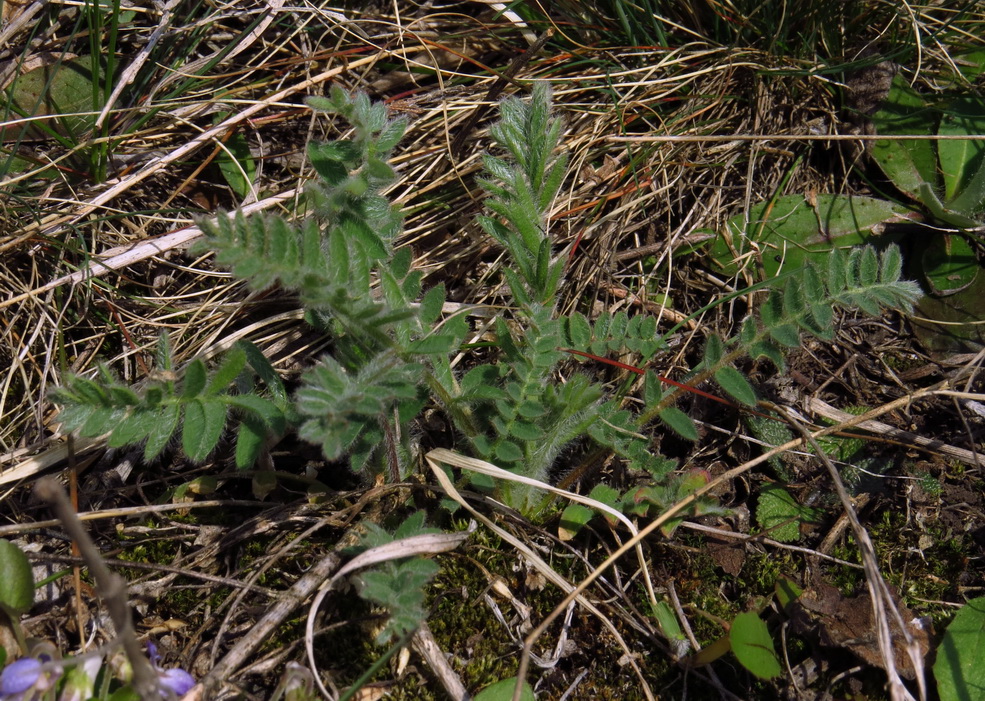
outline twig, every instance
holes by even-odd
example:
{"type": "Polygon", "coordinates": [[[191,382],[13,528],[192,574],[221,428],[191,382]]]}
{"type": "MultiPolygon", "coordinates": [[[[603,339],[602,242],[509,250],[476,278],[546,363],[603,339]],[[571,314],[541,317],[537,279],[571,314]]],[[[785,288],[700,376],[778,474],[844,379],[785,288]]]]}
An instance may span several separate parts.
{"type": "Polygon", "coordinates": [[[97,589],[106,605],[119,638],[133,670],[133,687],[142,699],[160,698],[158,676],[137,640],[127,599],[127,588],[123,578],[110,570],[73,509],[64,491],[55,478],[47,477],[40,480],[35,488],[36,494],[51,505],[69,536],[75,541],[95,580],[97,589]]]}
{"type": "Polygon", "coordinates": [[[413,638],[413,647],[422,657],[439,680],[450,698],[454,701],[466,701],[470,698],[459,676],[451,666],[438,645],[425,621],[422,621],[413,638]]]}

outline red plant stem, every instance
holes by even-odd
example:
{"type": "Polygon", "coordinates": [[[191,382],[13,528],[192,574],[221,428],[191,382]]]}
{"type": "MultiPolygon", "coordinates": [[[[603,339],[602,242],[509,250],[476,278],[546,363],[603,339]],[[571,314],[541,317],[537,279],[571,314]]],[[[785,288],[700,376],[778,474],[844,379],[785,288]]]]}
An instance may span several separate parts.
{"type": "MultiPolygon", "coordinates": [[[[657,374],[657,378],[662,382],[703,397],[726,405],[735,408],[739,409],[743,408],[730,401],[706,392],[687,384],[681,383],[663,376],[657,374]]],[[[636,367],[631,365],[614,360],[602,357],[589,353],[568,348],[561,348],[562,351],[584,357],[641,375],[645,375],[645,370],[636,367]]]]}

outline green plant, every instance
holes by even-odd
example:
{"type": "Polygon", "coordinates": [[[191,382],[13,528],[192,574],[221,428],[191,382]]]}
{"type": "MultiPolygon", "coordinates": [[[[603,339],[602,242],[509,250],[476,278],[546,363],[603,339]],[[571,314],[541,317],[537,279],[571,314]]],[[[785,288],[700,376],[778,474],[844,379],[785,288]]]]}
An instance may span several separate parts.
{"type": "MultiPolygon", "coordinates": [[[[4,539],[0,539],[0,591],[0,613],[6,620],[23,651],[26,651],[27,645],[23,632],[19,624],[19,617],[30,609],[34,601],[34,580],[30,565],[23,551],[16,545],[4,539]]],[[[14,651],[8,651],[0,647],[0,652],[9,659],[14,651]]],[[[2,665],[5,659],[0,659],[2,665]]]]}
{"type": "Polygon", "coordinates": [[[950,322],[975,321],[979,316],[983,284],[978,254],[985,229],[985,141],[973,138],[985,131],[985,102],[980,97],[964,94],[937,100],[922,95],[898,73],[881,108],[870,119],[877,134],[888,138],[874,140],[870,153],[872,162],[881,170],[896,192],[880,197],[822,194],[812,197],[780,194],[731,219],[707,251],[715,266],[732,276],[742,268],[753,271],[753,278],[768,279],[784,270],[821,257],[834,248],[849,248],[867,243],[883,246],[893,241],[907,245],[909,266],[921,277],[928,295],[919,303],[924,316],[950,322]]]}
{"type": "MultiPolygon", "coordinates": [[[[383,644],[412,633],[425,617],[423,587],[438,573],[438,567],[432,560],[416,557],[389,561],[355,576],[357,591],[363,599],[385,608],[390,616],[378,634],[376,640],[377,644],[383,644]]],[[[425,512],[419,511],[403,521],[392,534],[373,524],[366,524],[366,531],[356,552],[384,545],[413,536],[440,532],[424,527],[425,512]]]]}
{"type": "MultiPolygon", "coordinates": [[[[301,377],[299,389],[290,397],[268,361],[251,344],[237,345],[210,374],[201,359],[175,369],[165,338],[158,347],[158,375],[138,392],[117,382],[105,367],[96,380],[70,375],[55,393],[65,427],[91,437],[108,432],[111,445],[143,443],[147,459],[156,456],[180,429],[185,453],[201,461],[216,448],[231,415],[235,422],[237,466],[247,468],[288,429],[321,448],[328,461],[346,461],[351,469],[367,477],[382,474],[395,481],[405,478],[416,464],[410,424],[427,405],[440,407],[477,456],[539,482],[546,482],[560,452],[575,440],[592,441],[598,453],[615,453],[647,480],[624,493],[602,484],[592,494],[600,501],[637,516],[659,511],[708,482],[704,472],[675,475],[676,463],[654,452],[646,433],[655,419],[691,441],[698,438],[697,426],[675,403],[683,392],[704,391],[605,356],[614,352],[634,353],[646,363],[678,329],[658,338],[653,318],[606,314],[592,321],[578,313],[561,318],[555,307],[567,257],[554,250],[547,213],[563,179],[566,159],[559,155],[561,124],[552,114],[549,87],[537,83],[529,103],[511,97],[502,104],[502,119],[490,132],[505,156],[486,156],[483,186],[490,196],[481,225],[509,254],[503,273],[513,304],[510,317],[495,320],[492,360],[456,376],[449,355],[460,348],[468,327],[462,315],[440,320],[445,294],[441,285],[423,292],[420,272],[412,270],[410,252],[392,245],[401,228],[401,215],[380,193],[396,177],[388,161],[406,126],[362,94],[351,98],[336,87],[329,97],[309,98],[313,109],[341,115],[355,127],[351,138],[309,146],[309,156],[320,179],[308,188],[309,215],[297,224],[272,215],[223,215],[201,225],[217,261],[258,291],[276,285],[297,292],[309,322],[331,338],[330,351],[301,377]],[[612,394],[584,373],[569,372],[563,383],[556,376],[562,362],[574,356],[607,363],[643,376],[643,410],[633,412],[622,405],[629,387],[612,394]]],[[[782,368],[784,349],[799,346],[803,332],[833,338],[833,307],[858,307],[874,315],[883,307],[906,307],[916,295],[916,286],[901,280],[901,258],[895,247],[880,254],[868,248],[830,254],[822,269],[809,264],[771,293],[757,314],[749,314],[734,339],[708,338],[702,360],[685,380],[695,385],[711,379],[743,407],[757,404],[755,388],[733,364],[742,357],[765,358],[782,368]]],[[[395,634],[404,640],[422,615],[419,593],[434,571],[427,561],[410,560],[365,573],[359,581],[362,594],[391,611],[395,634]]],[[[507,480],[486,484],[472,482],[495,490],[501,500],[537,519],[551,503],[538,488],[507,480]]],[[[670,636],[676,629],[669,609],[655,612],[670,636]]],[[[591,516],[583,512],[574,520],[575,530],[591,516]]]]}
{"type": "MultiPolygon", "coordinates": [[[[105,649],[60,659],[53,644],[44,640],[26,639],[20,625],[20,617],[28,612],[33,604],[35,586],[31,567],[23,551],[13,543],[0,538],[0,613],[6,619],[5,627],[13,632],[19,649],[8,650],[0,645],[0,699],[54,698],[55,689],[59,692],[58,701],[80,701],[84,699],[116,699],[129,698],[137,693],[129,686],[129,679],[114,679],[119,675],[109,671],[124,669],[120,664],[104,664],[105,649]]],[[[159,664],[155,646],[148,641],[148,656],[154,676],[155,689],[164,697],[182,695],[194,685],[192,677],[182,669],[164,669],[159,664]]]]}
{"type": "Polygon", "coordinates": [[[776,484],[768,484],[759,489],[756,516],[757,521],[768,537],[781,542],[797,542],[800,538],[800,524],[817,520],[818,511],[799,504],[789,492],[776,484]]]}
{"type": "MultiPolygon", "coordinates": [[[[626,496],[606,495],[607,500],[637,514],[666,505],[702,483],[701,476],[672,477],[674,463],[653,452],[643,430],[656,418],[687,439],[697,439],[697,427],[675,403],[683,391],[698,391],[647,370],[605,359],[607,353],[627,351],[649,359],[677,330],[657,338],[653,318],[604,315],[592,322],[579,313],[560,319],[554,309],[566,258],[553,250],[547,224],[548,209],[563,179],[565,158],[557,155],[561,123],[550,115],[550,91],[540,83],[529,103],[507,99],[492,136],[508,157],[486,156],[483,186],[491,195],[481,225],[511,254],[504,275],[514,302],[512,322],[500,317],[494,325],[499,356],[457,378],[449,365],[449,352],[459,347],[468,327],[460,315],[439,322],[445,293],[440,285],[422,294],[420,272],[411,270],[410,251],[392,247],[401,225],[400,215],[379,193],[395,177],[387,159],[404,132],[404,121],[388,121],[384,106],[334,90],[329,98],[310,98],[314,109],[340,114],[354,125],[353,138],[309,146],[309,155],[321,179],[308,188],[311,215],[297,225],[275,216],[220,215],[215,224],[201,224],[218,261],[258,291],[276,284],[298,292],[309,322],[330,335],[333,349],[305,374],[292,399],[264,356],[248,344],[238,345],[209,376],[203,361],[195,359],[179,372],[173,365],[165,338],[158,347],[158,374],[139,393],[118,383],[104,367],[98,381],[70,375],[52,397],[63,406],[60,419],[66,428],[90,437],[109,432],[110,445],[144,443],[146,459],[154,458],[181,427],[182,446],[193,460],[202,460],[216,447],[231,411],[237,422],[236,465],[250,467],[266,444],[293,427],[303,439],[320,445],[328,460],[346,459],[354,471],[400,479],[411,470],[413,449],[406,427],[430,400],[442,407],[479,457],[543,482],[563,447],[584,436],[651,476],[651,484],[626,496]],[[554,371],[569,354],[606,361],[645,376],[641,413],[623,409],[621,393],[606,399],[603,387],[579,372],[558,383],[554,371]]],[[[916,295],[914,284],[901,281],[901,258],[895,248],[878,255],[869,248],[830,254],[823,269],[808,265],[769,296],[757,315],[747,316],[736,338],[707,340],[702,361],[686,380],[696,385],[710,378],[742,405],[756,405],[756,391],[733,364],[740,356],[765,357],[782,368],[784,349],[799,346],[802,332],[833,338],[833,306],[856,307],[875,315],[882,306],[905,307],[916,295]]],[[[540,492],[530,487],[510,484],[497,486],[506,502],[534,515],[545,506],[540,492]]]]}
{"type": "Polygon", "coordinates": [[[759,614],[753,611],[748,611],[739,614],[730,622],[727,633],[699,652],[691,660],[691,664],[695,666],[706,665],[722,657],[731,651],[742,665],[750,672],[761,679],[770,679],[780,675],[783,671],[768,628],[759,614]]]}
{"type": "Polygon", "coordinates": [[[960,609],[948,627],[938,648],[933,669],[941,701],[969,701],[982,697],[985,692],[985,668],[983,664],[983,643],[985,639],[985,598],[977,598],[969,601],[960,609]]]}

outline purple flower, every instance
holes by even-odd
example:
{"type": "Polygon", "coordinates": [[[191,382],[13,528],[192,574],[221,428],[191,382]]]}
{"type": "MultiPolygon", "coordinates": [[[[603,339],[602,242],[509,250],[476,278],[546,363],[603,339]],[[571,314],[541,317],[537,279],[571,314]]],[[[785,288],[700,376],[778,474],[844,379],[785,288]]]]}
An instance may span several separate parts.
{"type": "Polygon", "coordinates": [[[0,674],[0,701],[28,701],[39,698],[52,687],[60,674],[60,670],[51,668],[45,668],[45,664],[41,659],[33,657],[23,657],[6,666],[0,674]]]}
{"type": "Polygon", "coordinates": [[[163,669],[159,664],[159,656],[156,645],[152,642],[148,642],[147,646],[149,659],[159,677],[159,682],[162,696],[166,698],[180,697],[187,693],[196,683],[194,678],[185,670],[178,668],[163,669]]]}
{"type": "Polygon", "coordinates": [[[158,672],[162,689],[166,689],[178,697],[185,695],[196,683],[194,678],[185,670],[178,668],[173,668],[165,670],[158,668],[158,672]]]}

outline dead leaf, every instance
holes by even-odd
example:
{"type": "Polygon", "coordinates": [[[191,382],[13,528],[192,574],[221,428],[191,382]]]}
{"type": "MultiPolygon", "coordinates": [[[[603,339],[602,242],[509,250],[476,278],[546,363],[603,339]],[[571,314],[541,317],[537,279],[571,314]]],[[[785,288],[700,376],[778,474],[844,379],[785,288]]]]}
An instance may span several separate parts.
{"type": "MultiPolygon", "coordinates": [[[[873,617],[871,598],[868,593],[852,598],[843,596],[835,587],[822,583],[806,590],[798,600],[802,616],[794,615],[798,626],[817,631],[823,646],[847,648],[865,662],[886,669],[878,646],[877,633],[873,617]]],[[[911,636],[918,645],[921,655],[925,657],[930,647],[930,639],[934,632],[928,619],[918,617],[908,608],[899,602],[895,591],[890,588],[895,604],[911,636]]],[[[905,648],[905,638],[894,617],[890,616],[890,628],[897,671],[905,679],[915,678],[915,671],[905,648]]]]}

